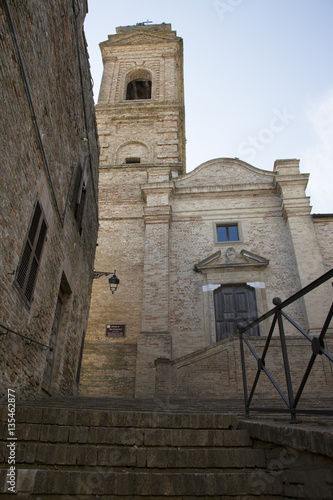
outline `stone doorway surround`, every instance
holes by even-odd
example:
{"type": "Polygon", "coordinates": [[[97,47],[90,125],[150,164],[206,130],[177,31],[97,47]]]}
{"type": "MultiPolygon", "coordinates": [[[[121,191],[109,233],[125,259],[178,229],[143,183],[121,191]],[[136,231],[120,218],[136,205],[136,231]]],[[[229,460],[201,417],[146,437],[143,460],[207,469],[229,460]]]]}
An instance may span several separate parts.
{"type": "MultiPolygon", "coordinates": [[[[202,260],[194,266],[194,271],[202,273],[203,277],[202,294],[203,294],[204,316],[205,340],[206,346],[216,343],[216,323],[214,301],[214,291],[222,285],[243,285],[245,284],[254,288],[259,316],[269,309],[267,302],[265,283],[260,280],[260,271],[269,265],[269,260],[244,249],[238,252],[233,248],[229,247],[223,252],[220,250],[202,260]]],[[[264,327],[260,324],[260,336],[265,334],[264,327]]]]}

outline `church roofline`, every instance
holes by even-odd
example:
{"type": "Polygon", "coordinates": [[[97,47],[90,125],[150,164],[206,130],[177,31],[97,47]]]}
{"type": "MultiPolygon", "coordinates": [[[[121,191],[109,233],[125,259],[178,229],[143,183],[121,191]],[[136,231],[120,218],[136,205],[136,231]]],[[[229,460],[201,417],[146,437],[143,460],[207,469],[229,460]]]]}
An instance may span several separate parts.
{"type": "Polygon", "coordinates": [[[266,170],[260,169],[249,164],[242,160],[236,158],[220,157],[222,158],[217,158],[209,160],[203,163],[198,166],[193,170],[178,179],[178,181],[185,179],[188,179],[197,174],[202,170],[209,168],[214,165],[223,163],[225,165],[229,166],[236,165],[241,166],[257,174],[273,178],[277,175],[274,172],[266,170]]]}
{"type": "Polygon", "coordinates": [[[316,214],[312,214],[312,217],[316,219],[325,218],[333,218],[333,213],[314,213],[316,214]]]}

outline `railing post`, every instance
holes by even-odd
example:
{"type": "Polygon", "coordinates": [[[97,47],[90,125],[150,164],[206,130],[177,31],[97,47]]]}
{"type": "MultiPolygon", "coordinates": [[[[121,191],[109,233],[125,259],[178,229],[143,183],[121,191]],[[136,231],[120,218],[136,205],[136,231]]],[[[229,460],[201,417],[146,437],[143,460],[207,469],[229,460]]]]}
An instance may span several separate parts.
{"type": "MultiPolygon", "coordinates": [[[[291,423],[298,423],[296,416],[296,408],[293,408],[294,399],[292,387],[292,383],[288,356],[285,335],[282,317],[281,310],[278,309],[276,313],[277,317],[280,336],[281,345],[283,358],[286,381],[288,393],[289,405],[288,404],[291,414],[291,423]]],[[[280,298],[277,297],[273,299],[274,305],[278,305],[282,302],[280,298]]]]}
{"type": "Polygon", "coordinates": [[[242,333],[240,333],[240,330],[245,326],[241,322],[237,324],[238,334],[239,332],[240,346],[241,359],[242,367],[243,391],[244,395],[245,411],[246,416],[249,416],[248,400],[247,383],[246,373],[245,358],[244,350],[242,333]]]}

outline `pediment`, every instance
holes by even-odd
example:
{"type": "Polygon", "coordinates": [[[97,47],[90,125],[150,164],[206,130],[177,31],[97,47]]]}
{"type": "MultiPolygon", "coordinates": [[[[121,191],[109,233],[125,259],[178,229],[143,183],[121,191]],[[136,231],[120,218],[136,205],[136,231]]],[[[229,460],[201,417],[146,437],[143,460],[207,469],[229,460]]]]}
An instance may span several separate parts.
{"type": "Polygon", "coordinates": [[[197,272],[214,269],[232,268],[249,267],[265,267],[269,264],[269,260],[250,251],[243,249],[239,252],[232,247],[229,247],[225,252],[220,250],[208,256],[194,266],[194,270],[197,272]]]}
{"type": "Polygon", "coordinates": [[[116,46],[131,45],[150,44],[155,43],[158,41],[167,41],[174,40],[175,36],[174,32],[149,32],[137,31],[135,32],[129,33],[126,35],[123,34],[119,35],[109,35],[108,40],[100,44],[101,49],[104,49],[109,46],[116,46]]]}
{"type": "Polygon", "coordinates": [[[183,188],[196,188],[200,186],[219,186],[244,185],[267,184],[272,184],[274,179],[274,173],[257,168],[247,163],[236,158],[218,158],[204,163],[192,171],[179,178],[176,182],[176,187],[180,189],[183,188]]]}

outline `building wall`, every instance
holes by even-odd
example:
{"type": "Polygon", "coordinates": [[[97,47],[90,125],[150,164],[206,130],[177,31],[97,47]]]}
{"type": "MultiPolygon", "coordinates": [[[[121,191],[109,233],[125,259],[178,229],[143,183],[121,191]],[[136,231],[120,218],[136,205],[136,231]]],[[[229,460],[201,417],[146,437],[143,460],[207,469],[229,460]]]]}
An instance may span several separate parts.
{"type": "Polygon", "coordinates": [[[49,393],[72,394],[77,393],[83,343],[88,318],[98,224],[98,172],[99,150],[87,49],[83,31],[83,21],[87,11],[87,1],[48,1],[36,3],[16,0],[2,3],[0,13],[2,37],[0,41],[1,107],[0,134],[1,160],[1,225],[3,238],[0,243],[0,276],[1,300],[0,315],[1,331],[7,334],[0,336],[2,395],[6,395],[8,387],[16,390],[18,398],[32,398],[49,393]],[[32,300],[25,300],[17,283],[17,273],[35,205],[38,199],[44,213],[47,229],[32,300]],[[35,343],[27,343],[24,338],[9,332],[8,328],[44,345],[50,345],[60,287],[63,295],[59,326],[53,352],[35,343]],[[50,383],[42,383],[48,357],[53,368],[50,383]],[[77,214],[77,202],[84,165],[86,165],[85,184],[77,214]],[[82,212],[85,199],[86,203],[85,215],[82,212]]]}
{"type": "MultiPolygon", "coordinates": [[[[116,269],[120,282],[118,291],[112,296],[105,291],[101,282],[95,283],[84,358],[81,394],[150,397],[162,386],[163,359],[174,363],[186,356],[194,356],[188,371],[182,370],[194,395],[197,387],[190,383],[199,377],[210,385],[216,374],[210,359],[205,365],[198,361],[194,353],[217,345],[214,290],[223,285],[248,285],[255,293],[258,316],[272,308],[272,299],[277,296],[284,300],[323,274],[331,264],[329,245],[330,219],[313,219],[309,200],[305,192],[309,175],[300,173],[298,160],[276,160],[272,171],[260,170],[238,159],[221,158],[208,161],[186,175],[184,165],[183,138],[182,43],[168,25],[117,27],[117,33],[101,44],[104,66],[104,72],[97,112],[99,132],[103,140],[100,173],[100,220],[99,243],[96,259],[96,269],[116,269]],[[126,100],[126,87],[132,67],[142,75],[153,74],[151,99],[126,100]],[[238,241],[217,242],[217,224],[237,224],[239,235],[238,241]],[[106,337],[107,323],[126,324],[126,336],[119,338],[106,337]],[[126,157],[140,157],[141,163],[127,164],[126,157]],[[156,387],[156,358],[160,364],[156,387]],[[107,359],[117,359],[113,368],[107,359]],[[124,380],[129,380],[124,393],[124,380]]],[[[332,296],[331,286],[327,284],[310,297],[288,306],[288,313],[307,331],[318,333],[324,322],[332,296]]],[[[230,353],[217,370],[225,371],[221,391],[226,391],[240,369],[230,353]]],[[[178,394],[186,395],[187,386],[178,378],[174,386],[178,394]]],[[[267,324],[260,326],[260,335],[264,338],[268,332],[267,324]]],[[[285,333],[291,337],[296,333],[288,326],[285,333]]]]}
{"type": "Polygon", "coordinates": [[[182,39],[178,37],[169,24],[117,27],[115,35],[109,35],[108,40],[100,44],[103,60],[104,70],[97,108],[98,128],[101,139],[101,165],[119,165],[124,163],[126,156],[131,156],[134,150],[144,164],[161,164],[165,165],[182,163],[185,169],[185,147],[183,77],[183,62],[182,39]],[[126,90],[128,82],[132,79],[143,76],[151,78],[152,83],[151,100],[131,101],[126,100],[126,90]]]}
{"type": "Polygon", "coordinates": [[[333,246],[333,214],[320,214],[313,216],[314,227],[316,232],[317,238],[324,264],[327,271],[333,268],[333,254],[332,250],[333,246]]]}

